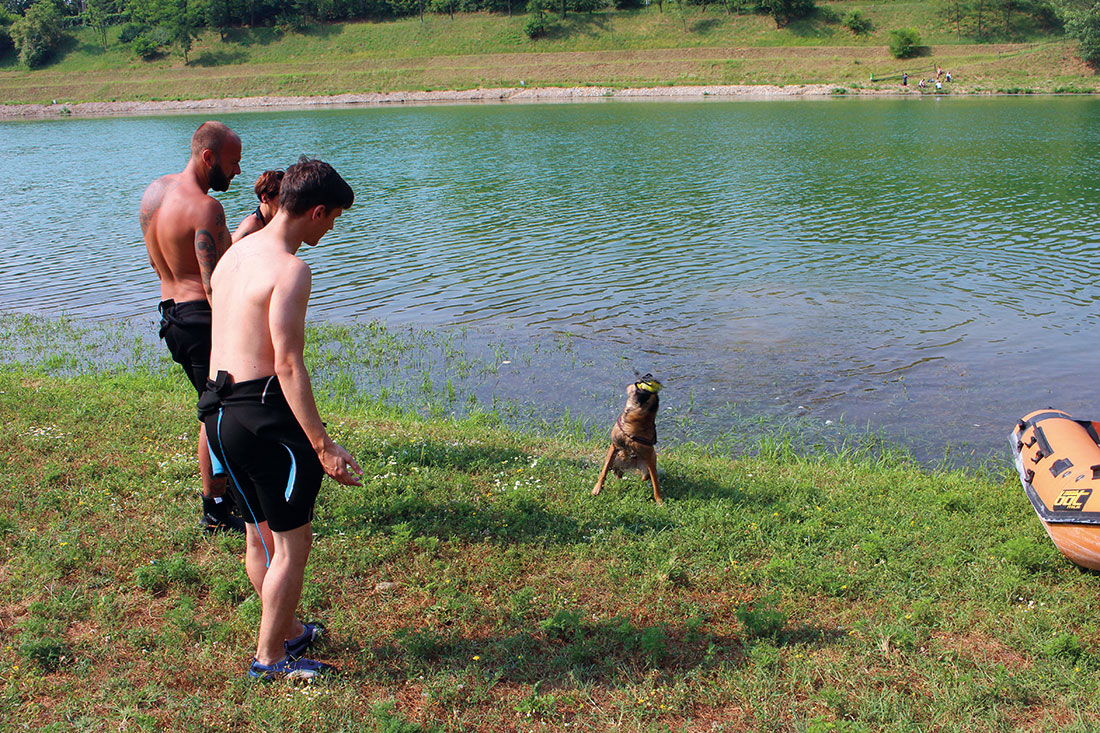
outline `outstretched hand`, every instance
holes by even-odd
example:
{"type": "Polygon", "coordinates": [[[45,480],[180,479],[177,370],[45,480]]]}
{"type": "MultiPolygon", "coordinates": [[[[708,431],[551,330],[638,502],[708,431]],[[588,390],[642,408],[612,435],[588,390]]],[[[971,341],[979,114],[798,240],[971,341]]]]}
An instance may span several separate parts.
{"type": "Polygon", "coordinates": [[[341,446],[332,442],[320,452],[319,456],[324,472],[340,484],[352,486],[362,486],[357,477],[362,477],[362,470],[353,457],[341,446]]]}

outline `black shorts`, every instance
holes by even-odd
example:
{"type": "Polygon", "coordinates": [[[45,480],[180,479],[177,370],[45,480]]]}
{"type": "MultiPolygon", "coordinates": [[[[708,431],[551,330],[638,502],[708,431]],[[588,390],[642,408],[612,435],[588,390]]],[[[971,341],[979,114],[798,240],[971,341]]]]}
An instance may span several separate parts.
{"type": "Polygon", "coordinates": [[[228,475],[237,492],[244,521],[255,524],[266,521],[273,532],[293,530],[310,522],[314,505],[324,473],[320,461],[287,403],[275,376],[235,383],[222,371],[217,381],[208,380],[198,405],[200,419],[204,420],[215,475],[228,475]]]}
{"type": "Polygon", "coordinates": [[[174,360],[182,366],[186,374],[200,396],[204,390],[208,376],[211,348],[211,308],[206,300],[191,301],[180,303],[170,300],[160,302],[158,308],[162,316],[159,335],[165,342],[174,360]]]}

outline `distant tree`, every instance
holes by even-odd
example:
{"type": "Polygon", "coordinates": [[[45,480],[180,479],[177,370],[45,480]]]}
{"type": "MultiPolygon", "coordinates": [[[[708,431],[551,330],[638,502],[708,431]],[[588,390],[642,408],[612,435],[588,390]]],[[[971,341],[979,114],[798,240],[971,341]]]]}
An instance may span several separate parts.
{"type": "Polygon", "coordinates": [[[63,37],[60,12],[52,0],[41,0],[26,9],[25,14],[13,22],[10,33],[13,43],[19,54],[20,62],[31,68],[36,68],[45,63],[58,47],[63,37]]]}
{"type": "Polygon", "coordinates": [[[774,20],[777,28],[783,28],[791,22],[808,16],[814,12],[816,8],[814,0],[762,0],[760,5],[774,20]]]}
{"type": "Polygon", "coordinates": [[[545,0],[529,0],[527,7],[529,17],[525,24],[524,29],[525,34],[533,40],[545,35],[548,29],[548,22],[546,17],[545,0]]]}
{"type": "Polygon", "coordinates": [[[1087,63],[1094,66],[1100,66],[1100,1],[1090,7],[1082,9],[1063,10],[1066,35],[1078,42],[1080,57],[1087,63]]]}
{"type": "Polygon", "coordinates": [[[921,46],[921,41],[920,36],[917,30],[912,28],[899,29],[891,30],[889,36],[889,47],[892,55],[896,58],[900,59],[911,58],[919,53],[921,46]]]}
{"type": "Polygon", "coordinates": [[[10,51],[14,50],[10,29],[12,24],[17,16],[0,6],[0,57],[6,56],[10,51]]]}
{"type": "Polygon", "coordinates": [[[108,47],[107,37],[108,21],[109,15],[117,10],[113,0],[84,0],[84,14],[85,22],[96,32],[105,51],[108,47]]]}
{"type": "Polygon", "coordinates": [[[939,7],[940,15],[954,26],[957,40],[961,40],[961,27],[963,19],[968,16],[969,10],[969,6],[967,0],[941,0],[939,7]]]}

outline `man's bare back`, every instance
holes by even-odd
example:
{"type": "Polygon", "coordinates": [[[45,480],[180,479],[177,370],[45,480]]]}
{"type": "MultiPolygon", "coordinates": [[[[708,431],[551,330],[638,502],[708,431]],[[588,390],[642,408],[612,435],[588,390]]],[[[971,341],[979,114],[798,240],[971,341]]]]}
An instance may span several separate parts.
{"type": "Polygon", "coordinates": [[[266,228],[235,244],[222,259],[212,278],[213,306],[218,312],[212,327],[211,377],[223,369],[237,382],[273,375],[279,371],[276,364],[277,355],[286,359],[285,353],[299,353],[304,343],[304,319],[311,287],[311,274],[308,265],[291,252],[276,230],[266,228]]]}
{"type": "Polygon", "coordinates": [[[240,171],[241,143],[234,134],[221,146],[217,156],[207,150],[202,152],[215,160],[214,166],[204,166],[202,157],[193,156],[183,172],[160,177],[147,188],[141,201],[140,222],[150,261],[160,280],[162,300],[184,302],[209,299],[209,278],[219,258],[228,248],[231,242],[222,205],[207,193],[213,183],[224,180],[226,185],[240,171]]]}

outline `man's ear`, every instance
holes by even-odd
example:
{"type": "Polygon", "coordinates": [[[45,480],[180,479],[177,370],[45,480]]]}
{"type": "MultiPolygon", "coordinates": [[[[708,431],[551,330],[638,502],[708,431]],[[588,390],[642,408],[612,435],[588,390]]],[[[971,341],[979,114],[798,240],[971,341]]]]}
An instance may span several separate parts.
{"type": "Polygon", "coordinates": [[[310,221],[316,221],[325,218],[328,213],[327,207],[322,204],[318,204],[310,210],[310,221]]]}
{"type": "Polygon", "coordinates": [[[213,151],[207,148],[202,150],[199,157],[206,166],[212,168],[216,166],[216,157],[213,151]]]}

